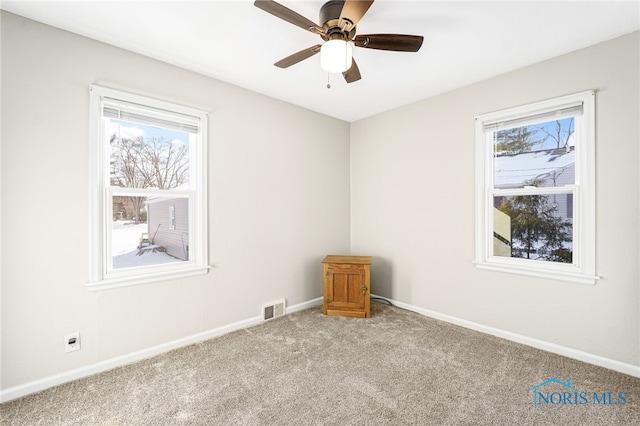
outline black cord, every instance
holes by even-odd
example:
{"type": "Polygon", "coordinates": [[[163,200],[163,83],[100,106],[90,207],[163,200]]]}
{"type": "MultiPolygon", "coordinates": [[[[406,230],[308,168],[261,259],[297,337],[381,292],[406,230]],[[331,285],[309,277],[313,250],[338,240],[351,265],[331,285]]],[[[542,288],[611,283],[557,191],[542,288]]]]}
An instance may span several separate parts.
{"type": "Polygon", "coordinates": [[[387,299],[380,297],[373,296],[372,295],[371,300],[381,302],[386,304],[390,306],[393,306],[392,302],[387,299]]]}

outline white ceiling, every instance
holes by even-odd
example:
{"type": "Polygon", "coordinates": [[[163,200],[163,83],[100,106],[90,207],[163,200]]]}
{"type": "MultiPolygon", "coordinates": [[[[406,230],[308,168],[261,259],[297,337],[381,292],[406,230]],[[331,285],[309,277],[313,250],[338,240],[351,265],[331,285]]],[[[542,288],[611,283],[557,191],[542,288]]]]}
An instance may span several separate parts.
{"type": "MultiPolygon", "coordinates": [[[[357,26],[357,34],[388,33],[424,35],[424,44],[418,53],[391,52],[355,47],[354,54],[362,75],[361,81],[347,84],[339,73],[330,75],[331,88],[327,89],[328,74],[319,67],[319,54],[286,69],[276,68],[273,63],[293,53],[321,42],[320,37],[277,18],[255,7],[252,0],[209,1],[2,1],[1,9],[195,71],[232,84],[347,121],[354,121],[518,68],[629,33],[640,29],[640,1],[496,1],[405,1],[377,0],[357,26]]],[[[324,1],[301,1],[281,0],[281,4],[319,24],[318,12],[324,1]]]]}

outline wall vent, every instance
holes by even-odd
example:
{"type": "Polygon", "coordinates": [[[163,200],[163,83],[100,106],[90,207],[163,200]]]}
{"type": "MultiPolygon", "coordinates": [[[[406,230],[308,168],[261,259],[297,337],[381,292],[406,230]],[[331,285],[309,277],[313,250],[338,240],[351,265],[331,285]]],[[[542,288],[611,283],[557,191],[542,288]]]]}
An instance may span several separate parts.
{"type": "Polygon", "coordinates": [[[268,320],[282,316],[285,314],[285,299],[272,302],[262,305],[263,320],[268,320]]]}

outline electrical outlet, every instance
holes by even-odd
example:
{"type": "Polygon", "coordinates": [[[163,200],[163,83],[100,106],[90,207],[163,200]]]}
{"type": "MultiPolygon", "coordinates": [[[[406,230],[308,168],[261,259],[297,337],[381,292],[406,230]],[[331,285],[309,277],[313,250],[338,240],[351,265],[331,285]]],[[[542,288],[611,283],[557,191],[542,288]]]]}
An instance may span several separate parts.
{"type": "Polygon", "coordinates": [[[78,331],[74,333],[66,334],[64,337],[64,344],[65,352],[69,352],[76,351],[81,349],[80,339],[80,335],[78,331]]]}

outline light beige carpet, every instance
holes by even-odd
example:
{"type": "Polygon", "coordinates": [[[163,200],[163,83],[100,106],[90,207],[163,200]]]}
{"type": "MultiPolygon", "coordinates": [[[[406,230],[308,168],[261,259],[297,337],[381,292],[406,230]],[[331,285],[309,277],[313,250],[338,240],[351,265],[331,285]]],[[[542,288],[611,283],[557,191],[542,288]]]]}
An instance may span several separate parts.
{"type": "Polygon", "coordinates": [[[243,330],[0,405],[1,425],[463,425],[640,425],[640,379],[510,342],[379,303],[372,303],[372,318],[362,319],[323,316],[319,307],[292,314],[243,330]],[[565,384],[554,382],[541,386],[535,409],[533,388],[553,378],[565,384]]]}

